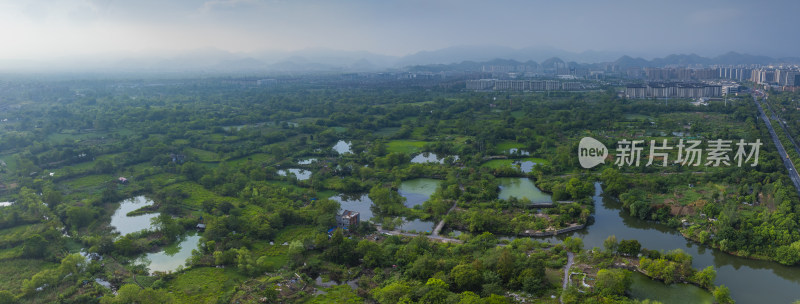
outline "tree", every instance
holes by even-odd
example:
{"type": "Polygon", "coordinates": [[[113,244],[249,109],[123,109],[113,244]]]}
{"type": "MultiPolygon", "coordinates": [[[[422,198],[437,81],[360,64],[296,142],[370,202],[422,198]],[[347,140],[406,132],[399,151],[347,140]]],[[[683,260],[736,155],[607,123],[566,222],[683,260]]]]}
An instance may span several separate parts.
{"type": "Polygon", "coordinates": [[[508,248],[503,248],[497,263],[497,274],[502,278],[503,282],[508,282],[512,278],[515,273],[516,269],[516,262],[514,256],[508,248]]]}
{"type": "Polygon", "coordinates": [[[603,243],[605,250],[612,254],[616,253],[618,246],[618,242],[615,236],[616,235],[612,235],[608,237],[607,237],[605,241],[603,243]]]}
{"type": "Polygon", "coordinates": [[[709,266],[704,269],[700,271],[698,271],[692,276],[691,280],[702,286],[706,288],[710,288],[713,284],[714,280],[716,277],[716,272],[713,266],[709,266]]]}
{"type": "Polygon", "coordinates": [[[38,234],[34,234],[25,241],[23,247],[23,255],[27,257],[37,258],[41,258],[46,254],[47,250],[47,241],[42,236],[38,234]]]}
{"type": "Polygon", "coordinates": [[[403,302],[401,300],[405,299],[407,300],[411,291],[411,287],[402,281],[391,283],[385,287],[373,290],[373,295],[378,302],[382,304],[391,304],[403,302]]]}
{"type": "Polygon", "coordinates": [[[633,239],[635,240],[624,240],[620,242],[618,248],[618,252],[624,255],[630,256],[634,256],[638,255],[641,250],[641,245],[638,241],[638,240],[633,239]]]}
{"type": "Polygon", "coordinates": [[[12,304],[17,303],[15,296],[9,291],[5,290],[0,290],[0,304],[12,304]]]}
{"type": "Polygon", "coordinates": [[[797,241],[789,245],[780,246],[776,250],[776,254],[775,259],[780,263],[786,265],[793,265],[800,262],[800,241],[797,241]]]}
{"type": "Polygon", "coordinates": [[[97,214],[96,210],[90,207],[82,206],[71,206],[67,209],[66,216],[66,220],[67,224],[74,228],[79,228],[84,227],[91,223],[91,222],[97,214]]]}
{"type": "Polygon", "coordinates": [[[630,271],[622,269],[600,269],[597,274],[597,278],[595,287],[601,294],[608,295],[624,295],[625,291],[629,288],[632,283],[632,279],[630,271]]]}
{"type": "Polygon", "coordinates": [[[564,245],[569,251],[574,252],[578,252],[582,250],[583,248],[583,240],[577,237],[567,237],[563,242],[564,245]]]}
{"type": "Polygon", "coordinates": [[[466,291],[474,291],[479,289],[482,283],[482,275],[471,265],[463,264],[454,267],[450,273],[450,277],[453,282],[459,290],[466,291]]]}
{"type": "Polygon", "coordinates": [[[134,284],[126,284],[119,288],[116,296],[107,296],[103,297],[101,303],[108,304],[148,303],[174,303],[174,297],[165,291],[167,290],[160,289],[156,290],[151,288],[142,288],[134,284]]]}
{"type": "Polygon", "coordinates": [[[714,289],[712,293],[714,297],[716,302],[720,304],[732,304],[736,302],[731,298],[730,291],[725,285],[720,285],[720,286],[714,289]]]}

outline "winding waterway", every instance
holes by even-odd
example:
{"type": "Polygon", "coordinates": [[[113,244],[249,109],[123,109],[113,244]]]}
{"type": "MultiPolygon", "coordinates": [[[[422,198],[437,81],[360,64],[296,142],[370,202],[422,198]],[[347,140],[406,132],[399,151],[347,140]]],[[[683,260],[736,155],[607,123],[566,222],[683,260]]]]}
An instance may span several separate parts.
{"type": "MultiPolygon", "coordinates": [[[[800,267],[787,267],[774,262],[752,260],[738,257],[687,240],[674,229],[652,222],[644,221],[630,216],[621,210],[621,203],[614,199],[601,197],[602,190],[599,183],[595,183],[595,222],[584,229],[546,239],[552,242],[559,242],[569,235],[583,238],[584,248],[601,247],[603,242],[609,235],[615,235],[618,240],[627,239],[637,239],[644,248],[666,251],[679,248],[693,256],[693,266],[698,269],[713,265],[717,272],[716,285],[724,284],[730,289],[732,297],[738,304],[759,303],[790,303],[800,298],[800,267]]],[[[648,297],[661,301],[655,291],[648,297]]],[[[664,304],[675,300],[663,299],[664,304]]],[[[704,301],[700,297],[691,302],[704,301]]]]}

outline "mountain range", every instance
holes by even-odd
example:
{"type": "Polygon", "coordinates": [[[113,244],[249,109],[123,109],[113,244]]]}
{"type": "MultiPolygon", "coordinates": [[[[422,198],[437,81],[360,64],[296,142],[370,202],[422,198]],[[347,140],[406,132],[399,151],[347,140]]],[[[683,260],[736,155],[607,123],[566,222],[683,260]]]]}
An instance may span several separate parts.
{"type": "Polygon", "coordinates": [[[411,69],[418,70],[454,69],[461,70],[471,70],[486,64],[520,64],[535,65],[538,60],[544,66],[549,66],[556,62],[566,62],[569,66],[603,64],[612,64],[622,67],[647,67],[705,65],[795,64],[800,63],[800,57],[777,58],[731,52],[710,58],[692,54],[673,54],[660,58],[646,59],[613,52],[591,51],[576,53],[553,48],[525,48],[519,49],[497,46],[458,46],[430,51],[422,51],[404,56],[390,56],[361,51],[344,51],[319,48],[294,51],[269,51],[246,53],[233,53],[212,48],[160,54],[112,54],[87,57],[64,58],[47,61],[28,61],[0,60],[0,71],[29,70],[86,71],[149,72],[198,72],[221,73],[233,72],[256,73],[307,72],[368,72],[411,69]]]}

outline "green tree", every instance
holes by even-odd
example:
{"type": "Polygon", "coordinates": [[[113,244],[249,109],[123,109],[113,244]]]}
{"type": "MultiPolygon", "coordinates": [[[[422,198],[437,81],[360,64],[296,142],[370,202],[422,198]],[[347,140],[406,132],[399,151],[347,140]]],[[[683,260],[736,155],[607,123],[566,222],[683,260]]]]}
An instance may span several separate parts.
{"type": "Polygon", "coordinates": [[[725,285],[721,285],[714,289],[712,293],[714,297],[716,302],[720,304],[732,304],[736,302],[731,298],[730,291],[725,285]]]}
{"type": "Polygon", "coordinates": [[[607,295],[624,295],[625,291],[631,287],[632,279],[630,271],[622,269],[602,269],[598,271],[595,288],[602,294],[607,295]]]}
{"type": "Polygon", "coordinates": [[[639,240],[622,240],[619,244],[618,248],[618,252],[624,255],[631,256],[637,256],[641,250],[641,244],[637,241],[639,240]]]}
{"type": "Polygon", "coordinates": [[[697,272],[692,276],[691,280],[696,283],[706,288],[710,288],[713,284],[714,280],[716,277],[716,272],[713,266],[708,266],[702,270],[697,272]]]}
{"type": "Polygon", "coordinates": [[[44,256],[47,252],[47,242],[44,237],[38,234],[35,234],[25,240],[23,247],[23,255],[27,257],[40,258],[44,256]]]}
{"type": "Polygon", "coordinates": [[[569,251],[574,252],[578,252],[582,250],[583,248],[583,240],[577,237],[567,237],[563,242],[564,245],[569,251]]]}
{"type": "Polygon", "coordinates": [[[616,253],[619,244],[615,236],[616,235],[611,235],[605,239],[603,243],[605,250],[612,254],[616,253]]]}
{"type": "Polygon", "coordinates": [[[800,241],[797,241],[789,245],[780,246],[776,250],[776,254],[775,259],[780,263],[786,265],[792,265],[797,264],[800,260],[800,241]]]}
{"type": "Polygon", "coordinates": [[[471,265],[466,264],[462,264],[454,267],[450,272],[450,276],[452,281],[459,290],[466,291],[473,291],[478,290],[482,283],[482,275],[471,265]]]}
{"type": "Polygon", "coordinates": [[[13,304],[17,303],[17,301],[15,297],[10,291],[4,290],[0,290],[0,304],[13,304]]]}
{"type": "Polygon", "coordinates": [[[170,295],[167,291],[162,289],[142,288],[134,284],[124,284],[118,291],[116,296],[107,296],[103,297],[101,303],[106,304],[123,304],[146,303],[152,303],[156,304],[163,303],[172,303],[175,301],[172,295],[170,295]]]}
{"type": "Polygon", "coordinates": [[[384,304],[393,304],[402,302],[402,300],[410,300],[409,295],[411,291],[411,287],[406,283],[402,281],[394,282],[389,284],[382,288],[374,289],[372,293],[375,298],[379,303],[384,304]]]}

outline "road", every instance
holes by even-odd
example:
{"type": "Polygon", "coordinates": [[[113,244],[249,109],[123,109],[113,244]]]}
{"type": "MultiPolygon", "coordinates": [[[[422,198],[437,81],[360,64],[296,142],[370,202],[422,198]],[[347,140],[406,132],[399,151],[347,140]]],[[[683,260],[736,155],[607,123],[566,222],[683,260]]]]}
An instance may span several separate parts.
{"type": "MultiPolygon", "coordinates": [[[[795,150],[799,155],[800,153],[800,147],[795,141],[788,129],[783,119],[780,118],[776,113],[769,103],[770,102],[766,102],[763,104],[765,104],[772,114],[773,118],[777,121],[792,144],[795,150]]],[[[768,95],[764,100],[765,101],[768,99],[768,95]]]]}
{"type": "MultiPolygon", "coordinates": [[[[573,263],[574,259],[574,254],[571,252],[567,251],[568,259],[568,261],[564,269],[564,276],[562,286],[562,290],[566,290],[567,288],[569,276],[569,271],[573,263]]],[[[563,291],[561,297],[559,297],[559,302],[563,304],[563,291]]]]}
{"type": "Polygon", "coordinates": [[[445,224],[445,220],[444,218],[456,208],[457,204],[457,203],[454,202],[453,206],[449,209],[445,215],[435,228],[433,232],[432,233],[433,236],[438,236],[441,230],[445,224]]]}
{"type": "Polygon", "coordinates": [[[759,112],[759,116],[765,123],[782,160],[788,172],[789,176],[793,183],[799,195],[800,193],[800,178],[794,165],[788,157],[788,155],[784,147],[780,141],[771,124],[770,120],[765,113],[759,101],[758,100],[758,96],[754,96],[753,98],[759,112]]]}
{"type": "MultiPolygon", "coordinates": [[[[385,230],[378,226],[377,232],[382,234],[393,235],[405,236],[414,237],[421,236],[421,234],[412,233],[408,233],[394,230],[385,230]]],[[[456,239],[444,237],[436,235],[425,235],[427,238],[444,242],[453,243],[463,243],[463,241],[456,239]]]]}

